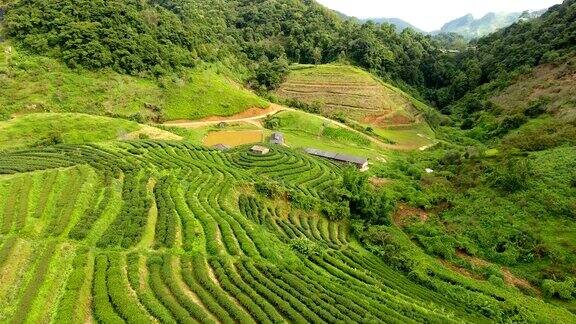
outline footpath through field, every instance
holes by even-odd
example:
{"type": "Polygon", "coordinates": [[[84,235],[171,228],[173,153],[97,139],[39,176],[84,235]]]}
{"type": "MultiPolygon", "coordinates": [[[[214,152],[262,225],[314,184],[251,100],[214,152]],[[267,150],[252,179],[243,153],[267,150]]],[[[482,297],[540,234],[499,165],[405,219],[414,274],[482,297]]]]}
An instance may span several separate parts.
{"type": "Polygon", "coordinates": [[[235,118],[234,116],[230,117],[222,117],[214,116],[207,119],[196,121],[186,120],[182,120],[167,122],[162,125],[186,128],[196,128],[213,125],[216,125],[223,122],[228,123],[243,122],[252,124],[259,127],[262,127],[261,120],[283,111],[293,111],[309,115],[315,118],[318,118],[359,134],[363,136],[382,148],[389,149],[402,149],[396,145],[385,143],[380,140],[359,131],[345,124],[320,115],[309,113],[299,110],[282,106],[275,104],[271,104],[270,108],[263,111],[262,114],[246,117],[235,118]]]}
{"type": "Polygon", "coordinates": [[[225,117],[218,116],[214,116],[200,120],[195,121],[189,120],[184,120],[170,121],[163,124],[169,126],[187,128],[196,128],[213,125],[216,125],[223,122],[227,123],[244,122],[253,124],[260,127],[262,125],[258,122],[265,118],[276,114],[281,111],[288,110],[292,110],[289,108],[274,104],[271,104],[270,108],[266,109],[260,109],[261,113],[247,117],[243,117],[243,113],[233,116],[225,117]]]}

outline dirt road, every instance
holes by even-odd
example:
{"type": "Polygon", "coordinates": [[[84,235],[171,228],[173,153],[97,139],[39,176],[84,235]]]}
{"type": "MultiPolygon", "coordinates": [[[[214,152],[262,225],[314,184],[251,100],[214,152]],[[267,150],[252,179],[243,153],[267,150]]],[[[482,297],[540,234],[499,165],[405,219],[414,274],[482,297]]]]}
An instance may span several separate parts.
{"type": "Polygon", "coordinates": [[[209,120],[199,121],[180,121],[163,123],[167,126],[187,128],[196,128],[213,125],[216,125],[223,122],[226,123],[234,123],[243,122],[252,124],[261,128],[263,127],[261,121],[267,117],[271,116],[283,111],[294,111],[309,115],[314,118],[319,118],[325,121],[359,134],[368,139],[373,143],[382,148],[398,150],[398,149],[402,150],[401,146],[385,143],[378,139],[357,130],[345,124],[320,115],[317,115],[286,107],[275,104],[271,104],[271,109],[268,109],[264,114],[242,118],[226,117],[213,117],[209,120]]]}
{"type": "Polygon", "coordinates": [[[262,128],[261,122],[260,121],[265,118],[276,114],[281,111],[288,110],[292,110],[289,108],[273,104],[271,104],[271,109],[266,110],[264,114],[248,117],[234,118],[234,116],[230,117],[219,117],[221,118],[212,117],[208,120],[192,121],[185,121],[167,122],[162,125],[174,127],[191,128],[195,128],[213,125],[216,125],[223,122],[226,123],[234,123],[243,122],[252,124],[262,128]]]}

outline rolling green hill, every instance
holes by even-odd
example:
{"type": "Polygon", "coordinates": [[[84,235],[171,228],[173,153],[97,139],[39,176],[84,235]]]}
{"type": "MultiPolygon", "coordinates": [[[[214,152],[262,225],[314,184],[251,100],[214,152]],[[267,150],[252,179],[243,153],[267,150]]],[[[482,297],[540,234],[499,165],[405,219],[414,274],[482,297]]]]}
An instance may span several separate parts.
{"type": "Polygon", "coordinates": [[[127,120],[74,113],[37,113],[24,115],[5,121],[0,121],[0,150],[65,143],[66,144],[84,144],[96,142],[112,141],[119,139],[135,139],[140,137],[156,139],[173,140],[180,140],[180,136],[150,126],[138,124],[127,120]]]}
{"type": "MultiPolygon", "coordinates": [[[[437,129],[437,137],[447,140],[444,148],[422,154],[409,162],[435,170],[421,181],[424,196],[413,197],[414,202],[428,212],[425,223],[417,218],[419,211],[412,211],[409,221],[403,222],[404,231],[423,246],[429,254],[448,260],[470,276],[495,281],[501,279],[560,304],[574,312],[576,291],[574,284],[576,246],[570,242],[576,231],[573,220],[576,193],[574,168],[576,164],[574,146],[576,142],[576,95],[574,91],[574,56],[569,55],[555,62],[540,65],[503,84],[495,82],[483,86],[453,106],[464,120],[459,123],[460,129],[441,127],[437,129]],[[495,267],[508,271],[508,275],[494,275],[491,271],[495,267]],[[476,112],[465,110],[477,106],[476,112]]],[[[391,173],[388,169],[379,176],[391,173]]]]}
{"type": "Polygon", "coordinates": [[[227,116],[236,114],[250,108],[266,107],[268,103],[243,88],[224,73],[219,73],[219,67],[206,65],[187,70],[179,77],[154,79],[123,75],[109,70],[91,71],[80,69],[72,69],[57,60],[29,54],[8,43],[0,43],[0,85],[5,90],[0,97],[0,104],[3,108],[1,113],[5,118],[14,113],[57,112],[73,112],[129,118],[140,122],[182,119],[197,119],[210,116],[227,116]]]}

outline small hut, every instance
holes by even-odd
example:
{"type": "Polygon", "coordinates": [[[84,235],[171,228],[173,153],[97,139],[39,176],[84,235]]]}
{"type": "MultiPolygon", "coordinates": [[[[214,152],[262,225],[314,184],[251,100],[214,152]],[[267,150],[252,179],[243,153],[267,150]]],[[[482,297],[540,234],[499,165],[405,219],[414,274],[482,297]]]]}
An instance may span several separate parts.
{"type": "Polygon", "coordinates": [[[273,132],[270,138],[270,142],[271,144],[280,145],[284,145],[284,136],[283,134],[278,132],[273,132]]]}
{"type": "Polygon", "coordinates": [[[250,150],[253,154],[261,155],[265,155],[269,153],[270,149],[266,147],[258,145],[254,145],[250,150]]]}

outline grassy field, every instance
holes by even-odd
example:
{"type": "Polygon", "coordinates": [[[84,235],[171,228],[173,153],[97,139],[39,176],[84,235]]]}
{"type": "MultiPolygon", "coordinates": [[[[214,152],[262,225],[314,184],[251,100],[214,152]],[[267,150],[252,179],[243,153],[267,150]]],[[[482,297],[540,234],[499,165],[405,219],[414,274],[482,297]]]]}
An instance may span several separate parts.
{"type": "Polygon", "coordinates": [[[375,126],[381,126],[410,124],[416,121],[416,109],[410,100],[401,92],[376,79],[370,74],[355,67],[344,65],[320,65],[316,66],[296,65],[292,69],[287,79],[276,93],[282,97],[293,98],[310,104],[317,103],[322,107],[322,113],[326,115],[334,115],[341,114],[356,121],[371,124],[375,126]]]}
{"type": "Polygon", "coordinates": [[[42,113],[21,116],[4,122],[0,122],[0,148],[10,148],[19,147],[36,144],[52,140],[69,144],[77,144],[110,140],[116,139],[122,136],[138,130],[141,126],[134,122],[118,119],[80,114],[63,114],[42,113]]]}
{"type": "Polygon", "coordinates": [[[395,144],[399,149],[408,150],[413,150],[425,147],[435,143],[435,134],[427,124],[423,123],[401,127],[379,128],[374,128],[374,132],[381,137],[389,140],[395,143],[395,144]]]}
{"type": "Polygon", "coordinates": [[[242,88],[237,84],[223,76],[218,74],[212,69],[199,69],[188,72],[183,79],[176,82],[170,82],[166,88],[165,97],[165,109],[167,120],[188,119],[199,119],[211,116],[230,116],[241,112],[249,108],[266,108],[269,104],[265,101],[254,94],[242,88]]]}
{"type": "Polygon", "coordinates": [[[126,117],[137,114],[143,118],[152,118],[156,113],[149,107],[159,107],[167,119],[196,119],[215,115],[228,116],[255,107],[267,107],[267,102],[259,98],[222,74],[217,73],[216,67],[204,66],[183,72],[183,76],[171,79],[165,78],[158,81],[154,80],[123,75],[104,70],[95,72],[78,69],[70,69],[59,61],[45,57],[29,55],[12,46],[6,41],[0,44],[0,87],[4,90],[0,99],[0,116],[18,113],[43,112],[76,112],[97,115],[118,115],[126,117]]]}
{"type": "Polygon", "coordinates": [[[49,112],[78,112],[99,115],[110,113],[127,116],[137,113],[149,114],[144,109],[145,103],[161,105],[162,91],[154,81],[121,75],[108,71],[93,72],[81,70],[72,70],[56,60],[38,56],[32,56],[18,50],[5,42],[0,44],[0,87],[5,90],[0,98],[0,106],[8,113],[49,112]]]}
{"type": "Polygon", "coordinates": [[[406,250],[420,259],[409,276],[389,266],[385,261],[362,247],[350,234],[348,220],[328,220],[317,209],[305,210],[282,199],[269,198],[256,189],[255,183],[274,183],[292,197],[306,197],[314,205],[322,205],[325,192],[341,183],[341,168],[290,149],[276,147],[266,156],[251,155],[246,146],[224,153],[178,142],[132,141],[91,145],[69,145],[11,152],[0,155],[0,278],[0,321],[7,322],[177,322],[357,322],[368,321],[413,322],[505,321],[514,318],[520,321],[574,322],[574,315],[537,299],[526,297],[516,291],[469,279],[442,267],[438,262],[422,253],[410,240],[405,239],[406,250]]]}
{"type": "Polygon", "coordinates": [[[30,146],[61,143],[70,144],[78,144],[107,141],[119,139],[136,139],[142,136],[154,139],[179,140],[180,136],[150,126],[142,125],[126,120],[97,116],[75,113],[34,113],[20,116],[0,123],[0,149],[6,149],[30,146]]]}
{"type": "Polygon", "coordinates": [[[282,132],[285,136],[286,145],[295,148],[317,148],[335,152],[351,154],[373,158],[377,158],[382,156],[382,149],[380,149],[365,136],[352,130],[345,129],[329,121],[308,113],[297,111],[284,111],[273,116],[279,120],[279,126],[275,131],[282,132]]]}

